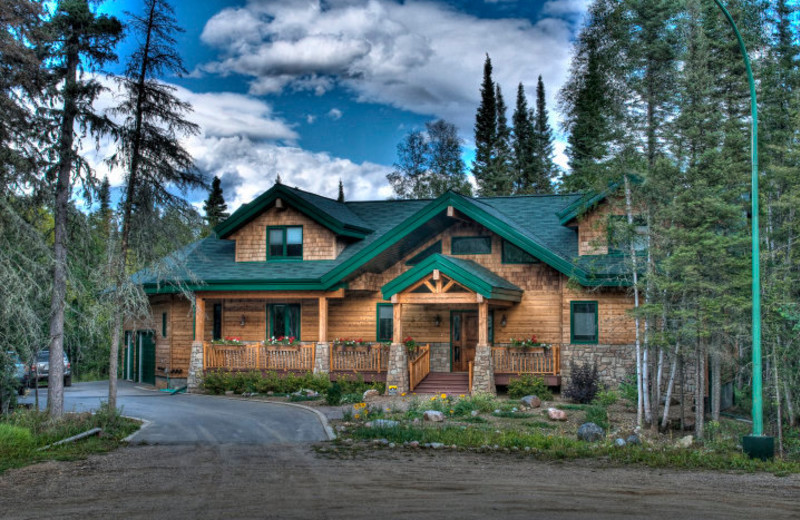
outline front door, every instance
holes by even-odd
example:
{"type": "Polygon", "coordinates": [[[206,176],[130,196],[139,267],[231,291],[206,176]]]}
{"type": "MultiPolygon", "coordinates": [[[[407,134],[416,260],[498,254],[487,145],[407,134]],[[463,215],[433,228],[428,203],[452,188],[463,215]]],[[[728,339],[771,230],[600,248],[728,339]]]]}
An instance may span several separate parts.
{"type": "Polygon", "coordinates": [[[451,370],[454,372],[468,372],[468,363],[474,361],[476,347],[478,339],[478,315],[474,312],[454,312],[451,316],[451,370]]]}
{"type": "Polygon", "coordinates": [[[137,331],[138,338],[139,356],[139,373],[140,377],[139,381],[143,383],[155,384],[155,348],[154,333],[151,331],[137,331]]]}

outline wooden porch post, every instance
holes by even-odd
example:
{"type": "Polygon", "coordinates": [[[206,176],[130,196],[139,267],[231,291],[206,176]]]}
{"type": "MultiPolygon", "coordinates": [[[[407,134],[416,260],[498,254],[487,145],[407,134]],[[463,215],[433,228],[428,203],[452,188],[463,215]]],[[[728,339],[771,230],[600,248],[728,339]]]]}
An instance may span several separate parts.
{"type": "Polygon", "coordinates": [[[330,346],[327,340],[328,334],[328,298],[322,295],[318,300],[319,317],[318,320],[318,339],[315,348],[313,372],[316,374],[329,373],[332,359],[331,358],[330,346]]]}
{"type": "Polygon", "coordinates": [[[194,341],[198,342],[202,342],[204,338],[205,318],[205,299],[196,295],[195,298],[195,328],[194,341]]]}
{"type": "Polygon", "coordinates": [[[478,325],[479,329],[478,332],[478,346],[487,346],[489,342],[488,337],[488,301],[480,295],[478,295],[478,325]]]}
{"type": "Polygon", "coordinates": [[[393,312],[393,340],[390,347],[386,385],[387,385],[387,395],[399,394],[404,393],[409,391],[409,383],[408,351],[403,341],[402,312],[403,304],[399,302],[397,295],[392,296],[393,312]]]}
{"type": "Polygon", "coordinates": [[[476,297],[478,305],[478,340],[472,374],[472,381],[471,390],[474,394],[480,392],[485,393],[496,394],[493,362],[491,346],[489,344],[488,327],[489,303],[486,298],[479,294],[476,297]]]}

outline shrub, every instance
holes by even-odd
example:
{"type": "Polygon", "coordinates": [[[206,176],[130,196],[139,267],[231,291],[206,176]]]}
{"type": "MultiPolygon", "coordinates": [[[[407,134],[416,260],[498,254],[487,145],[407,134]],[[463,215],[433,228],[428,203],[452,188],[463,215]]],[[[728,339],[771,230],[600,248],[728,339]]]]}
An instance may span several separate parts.
{"type": "Polygon", "coordinates": [[[605,430],[608,430],[609,423],[608,422],[608,416],[607,411],[604,407],[600,406],[591,406],[586,409],[585,421],[594,423],[599,426],[605,430]]]}
{"type": "Polygon", "coordinates": [[[9,424],[0,423],[0,455],[5,456],[12,455],[16,455],[27,452],[33,449],[34,441],[31,431],[26,428],[9,424]]]}
{"type": "Polygon", "coordinates": [[[564,394],[564,396],[578,403],[590,403],[595,397],[598,391],[598,377],[596,364],[591,365],[587,364],[578,365],[573,361],[571,364],[571,376],[569,384],[564,394]]]}
{"type": "Polygon", "coordinates": [[[619,391],[622,397],[632,405],[636,405],[638,401],[638,394],[636,378],[635,374],[627,374],[624,379],[620,382],[619,391]]]}
{"type": "Polygon", "coordinates": [[[334,382],[334,383],[330,385],[325,396],[326,404],[333,406],[338,406],[342,401],[342,388],[338,382],[334,382]]]}
{"type": "Polygon", "coordinates": [[[604,391],[599,391],[591,403],[606,408],[614,404],[618,401],[619,397],[615,391],[611,390],[602,390],[604,391]]]}
{"type": "Polygon", "coordinates": [[[514,379],[510,380],[508,386],[508,393],[510,398],[518,399],[527,395],[535,395],[544,401],[551,400],[553,396],[551,392],[541,377],[526,374],[514,379]]]}

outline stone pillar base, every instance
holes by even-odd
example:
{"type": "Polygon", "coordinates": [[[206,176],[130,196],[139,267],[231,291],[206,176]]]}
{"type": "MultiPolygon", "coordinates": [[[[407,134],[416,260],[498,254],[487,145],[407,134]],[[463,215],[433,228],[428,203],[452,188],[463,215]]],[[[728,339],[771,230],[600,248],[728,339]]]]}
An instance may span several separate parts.
{"type": "Polygon", "coordinates": [[[322,342],[316,343],[315,350],[315,358],[313,370],[313,374],[325,374],[329,373],[331,356],[330,345],[327,343],[322,342]]]}
{"type": "Polygon", "coordinates": [[[392,343],[390,347],[386,385],[386,391],[387,395],[406,393],[409,389],[408,349],[403,343],[392,343]]]}
{"type": "Polygon", "coordinates": [[[493,359],[491,353],[491,346],[487,345],[478,345],[476,348],[476,353],[473,367],[472,394],[481,393],[489,393],[496,396],[496,388],[494,374],[493,359]]]}
{"type": "Polygon", "coordinates": [[[204,348],[202,342],[195,341],[192,344],[187,382],[187,391],[190,393],[199,393],[203,377],[203,362],[204,348]]]}

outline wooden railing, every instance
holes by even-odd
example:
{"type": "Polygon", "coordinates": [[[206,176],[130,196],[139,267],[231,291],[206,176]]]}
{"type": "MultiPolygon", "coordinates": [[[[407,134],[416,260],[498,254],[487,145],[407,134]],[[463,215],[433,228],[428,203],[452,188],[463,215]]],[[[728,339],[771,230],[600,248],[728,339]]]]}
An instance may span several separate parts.
{"type": "Polygon", "coordinates": [[[474,362],[469,360],[468,365],[468,391],[471,396],[472,393],[473,378],[474,368],[474,362]]]}
{"type": "Polygon", "coordinates": [[[429,344],[424,346],[420,347],[418,355],[414,359],[409,361],[409,386],[411,392],[430,372],[430,348],[429,344]]]}
{"type": "Polygon", "coordinates": [[[295,347],[281,346],[275,348],[266,346],[262,344],[224,345],[205,343],[204,348],[204,369],[257,370],[312,371],[314,366],[315,345],[300,345],[295,347]]]}
{"type": "Polygon", "coordinates": [[[388,347],[381,345],[371,345],[365,350],[342,350],[331,346],[330,365],[330,372],[342,371],[347,372],[386,372],[388,369],[388,347]]]}
{"type": "Polygon", "coordinates": [[[560,371],[560,348],[555,345],[542,352],[537,349],[528,350],[504,347],[493,347],[492,352],[495,374],[523,374],[546,375],[558,375],[560,371]]]}

